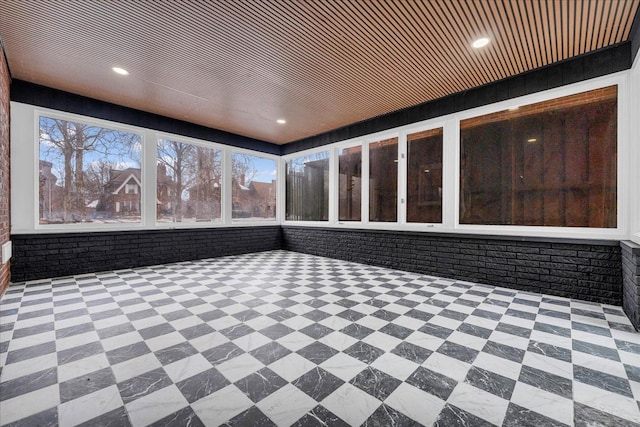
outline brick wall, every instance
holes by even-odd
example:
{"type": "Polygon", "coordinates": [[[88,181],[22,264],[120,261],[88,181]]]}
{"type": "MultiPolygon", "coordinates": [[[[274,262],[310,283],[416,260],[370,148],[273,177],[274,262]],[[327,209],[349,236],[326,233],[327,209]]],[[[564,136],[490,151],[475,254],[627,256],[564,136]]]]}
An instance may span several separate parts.
{"type": "Polygon", "coordinates": [[[12,236],[13,242],[12,278],[14,282],[43,278],[54,277],[183,261],[279,249],[281,246],[279,226],[263,226],[259,227],[205,228],[182,230],[166,230],[47,234],[24,234],[12,236]]]}
{"type": "Polygon", "coordinates": [[[640,331],[640,245],[634,243],[629,241],[624,241],[620,243],[622,255],[623,296],[623,309],[636,329],[640,331]]]}
{"type": "Polygon", "coordinates": [[[622,303],[621,252],[618,242],[548,241],[534,241],[512,240],[508,238],[466,237],[451,235],[438,235],[421,233],[283,226],[282,231],[282,244],[284,249],[426,274],[566,297],[618,305],[622,303]]]}
{"type": "MultiPolygon", "coordinates": [[[[10,117],[9,111],[10,107],[10,96],[9,92],[10,82],[10,76],[2,46],[0,43],[0,246],[10,239],[10,156],[9,149],[10,139],[9,135],[10,129],[9,125],[10,117]]],[[[2,265],[0,259],[0,296],[9,284],[10,278],[10,262],[2,265]]]]}

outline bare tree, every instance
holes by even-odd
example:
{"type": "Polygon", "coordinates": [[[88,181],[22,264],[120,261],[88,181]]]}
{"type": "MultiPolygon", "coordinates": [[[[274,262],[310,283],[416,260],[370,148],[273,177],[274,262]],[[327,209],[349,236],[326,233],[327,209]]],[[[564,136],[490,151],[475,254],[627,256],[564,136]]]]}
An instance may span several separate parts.
{"type": "Polygon", "coordinates": [[[163,140],[158,143],[158,162],[165,165],[173,177],[172,184],[171,198],[173,215],[173,222],[182,222],[183,214],[183,192],[193,184],[195,178],[194,169],[194,160],[195,146],[189,144],[173,141],[163,140]]]}
{"type": "Polygon", "coordinates": [[[64,223],[74,221],[73,215],[83,216],[88,195],[85,180],[86,171],[84,165],[86,156],[99,157],[110,160],[115,156],[119,158],[134,155],[140,140],[138,135],[65,120],[40,117],[40,149],[41,157],[55,164],[63,183],[62,190],[64,223]]]}

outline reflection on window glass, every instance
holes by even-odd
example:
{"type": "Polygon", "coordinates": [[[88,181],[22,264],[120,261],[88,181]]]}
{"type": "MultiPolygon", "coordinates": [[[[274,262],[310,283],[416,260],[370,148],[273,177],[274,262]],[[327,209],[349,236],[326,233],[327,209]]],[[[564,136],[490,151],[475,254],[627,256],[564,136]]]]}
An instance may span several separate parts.
{"type": "Polygon", "coordinates": [[[293,159],[286,162],[286,220],[317,221],[328,221],[329,169],[329,152],[325,151],[307,156],[293,159]]]}
{"type": "Polygon", "coordinates": [[[430,130],[407,135],[408,156],[407,165],[407,222],[430,223],[442,223],[442,168],[443,134],[442,128],[430,130]]]}
{"type": "Polygon", "coordinates": [[[182,142],[166,140],[159,140],[157,146],[157,222],[180,222],[187,223],[220,221],[221,215],[221,191],[222,179],[221,151],[182,142]]]}
{"type": "Polygon", "coordinates": [[[242,221],[275,220],[276,208],[276,176],[277,168],[276,161],[246,154],[234,153],[232,159],[232,219],[242,221]]]}
{"type": "Polygon", "coordinates": [[[339,220],[344,221],[361,221],[361,178],[362,156],[362,146],[357,146],[339,150],[339,220]]]}
{"type": "Polygon", "coordinates": [[[397,222],[397,209],[398,141],[397,137],[375,142],[369,144],[370,167],[369,176],[369,220],[373,222],[397,222]]]}
{"type": "Polygon", "coordinates": [[[617,85],[600,89],[473,118],[461,122],[460,223],[510,225],[615,228],[617,221],[617,85]]]}
{"type": "Polygon", "coordinates": [[[140,135],[66,120],[43,117],[39,117],[39,224],[95,223],[107,224],[114,223],[139,223],[141,218],[140,194],[141,190],[141,173],[140,162],[142,145],[140,135]]]}

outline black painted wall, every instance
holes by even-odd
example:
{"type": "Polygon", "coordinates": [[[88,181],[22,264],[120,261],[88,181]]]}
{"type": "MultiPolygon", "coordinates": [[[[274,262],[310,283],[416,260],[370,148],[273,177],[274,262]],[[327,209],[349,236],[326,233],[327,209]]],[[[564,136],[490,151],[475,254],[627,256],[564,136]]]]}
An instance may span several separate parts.
{"type": "Polygon", "coordinates": [[[281,245],[281,226],[261,226],[254,227],[212,228],[156,230],[82,233],[47,234],[30,234],[12,235],[13,247],[13,255],[11,269],[13,282],[120,269],[207,258],[279,249],[281,245]]]}
{"type": "Polygon", "coordinates": [[[618,241],[587,242],[583,241],[526,240],[513,238],[475,237],[422,233],[282,226],[282,245],[283,249],[448,278],[463,280],[602,303],[622,305],[621,251],[618,241]]]}
{"type": "Polygon", "coordinates": [[[630,241],[621,241],[622,259],[623,285],[623,309],[636,329],[640,331],[640,245],[634,243],[630,241]]]}
{"type": "Polygon", "coordinates": [[[20,80],[14,79],[11,85],[10,92],[11,100],[13,101],[57,110],[116,122],[185,136],[271,154],[279,155],[281,149],[278,145],[255,139],[162,116],[78,95],[20,80]]]}
{"type": "Polygon", "coordinates": [[[282,146],[282,154],[284,155],[333,143],[453,113],[562,86],[629,69],[633,64],[632,42],[628,41],[619,44],[508,78],[449,96],[350,125],[328,132],[299,140],[282,146]]]}

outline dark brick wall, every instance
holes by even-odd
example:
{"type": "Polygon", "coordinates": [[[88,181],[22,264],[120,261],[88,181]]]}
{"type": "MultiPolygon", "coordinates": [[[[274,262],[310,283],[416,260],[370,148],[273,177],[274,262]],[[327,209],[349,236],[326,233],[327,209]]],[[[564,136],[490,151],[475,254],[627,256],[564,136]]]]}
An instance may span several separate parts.
{"type": "MultiPolygon", "coordinates": [[[[3,46],[0,38],[0,246],[10,240],[10,96],[9,92],[10,86],[10,74],[6,60],[3,46]]],[[[10,273],[10,262],[3,265],[0,258],[0,297],[9,284],[11,278],[10,273]]]]}
{"type": "Polygon", "coordinates": [[[12,276],[13,282],[135,267],[279,249],[281,245],[281,230],[279,226],[261,226],[255,227],[212,228],[107,232],[51,234],[29,234],[13,235],[14,255],[12,266],[12,276]]]}
{"type": "Polygon", "coordinates": [[[622,255],[623,296],[623,309],[636,329],[640,331],[640,245],[634,243],[629,241],[624,241],[620,243],[622,255]]]}
{"type": "Polygon", "coordinates": [[[603,303],[622,305],[621,251],[618,242],[604,241],[597,242],[523,239],[428,234],[423,233],[283,226],[282,231],[282,241],[283,249],[455,279],[464,280],[603,303]]]}

